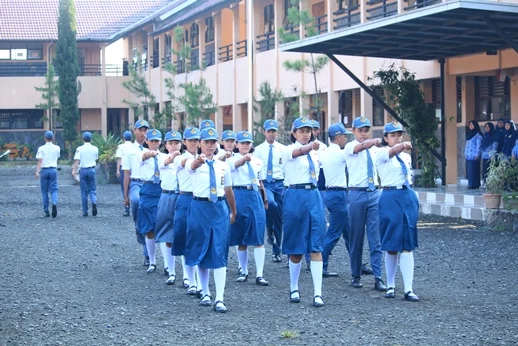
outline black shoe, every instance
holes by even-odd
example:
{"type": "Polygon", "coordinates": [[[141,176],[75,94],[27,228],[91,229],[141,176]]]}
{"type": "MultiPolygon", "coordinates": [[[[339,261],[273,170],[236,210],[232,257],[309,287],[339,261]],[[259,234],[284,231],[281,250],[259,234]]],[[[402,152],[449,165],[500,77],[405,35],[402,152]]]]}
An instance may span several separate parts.
{"type": "Polygon", "coordinates": [[[278,253],[277,255],[273,255],[273,261],[274,263],[278,263],[282,261],[282,259],[280,255],[278,253]]]}
{"type": "Polygon", "coordinates": [[[92,215],[95,216],[97,215],[97,206],[96,204],[92,204],[92,215]]]}
{"type": "Polygon", "coordinates": [[[150,264],[147,270],[146,269],[146,273],[152,273],[156,271],[156,264],[150,264]]]}
{"type": "Polygon", "coordinates": [[[380,291],[386,291],[387,289],[386,285],[385,284],[381,278],[375,278],[375,282],[374,289],[380,291]]]}
{"type": "Polygon", "coordinates": [[[361,282],[361,278],[359,277],[353,277],[351,281],[351,286],[355,288],[362,288],[363,286],[363,284],[361,282]]]}
{"type": "Polygon", "coordinates": [[[385,298],[395,298],[395,287],[388,287],[386,292],[385,294],[385,298]]]}
{"type": "Polygon", "coordinates": [[[241,283],[246,282],[248,277],[248,274],[241,274],[236,280],[236,282],[241,283]]]}
{"type": "Polygon", "coordinates": [[[169,276],[170,275],[168,269],[169,268],[164,268],[163,271],[165,276],[169,276]]]}
{"type": "Polygon", "coordinates": [[[169,274],[167,281],[166,279],[166,284],[169,285],[174,285],[176,280],[176,276],[175,274],[171,274],[170,276],[169,274]]]}
{"type": "Polygon", "coordinates": [[[325,305],[321,296],[320,295],[316,295],[315,297],[314,295],[313,306],[316,307],[323,307],[325,305]],[[316,299],[321,298],[318,300],[316,299]]]}
{"type": "Polygon", "coordinates": [[[52,205],[52,212],[51,214],[54,219],[57,215],[57,207],[56,205],[52,205]]]}
{"type": "Polygon", "coordinates": [[[417,302],[419,301],[419,297],[412,292],[413,291],[409,291],[405,293],[404,298],[405,300],[413,302],[417,302]]]}
{"type": "Polygon", "coordinates": [[[373,270],[367,266],[367,263],[364,263],[362,267],[361,274],[368,275],[373,275],[373,270]]]}
{"type": "Polygon", "coordinates": [[[268,286],[269,284],[269,282],[262,277],[256,277],[256,284],[260,286],[268,286]]]}
{"type": "Polygon", "coordinates": [[[211,306],[211,299],[210,295],[206,294],[201,297],[199,305],[200,304],[202,306],[211,306]]]}
{"type": "Polygon", "coordinates": [[[82,217],[83,216],[84,217],[88,217],[88,213],[83,213],[82,217]]]}
{"type": "Polygon", "coordinates": [[[238,267],[238,271],[237,271],[239,276],[240,276],[244,273],[243,272],[241,267],[238,267]]]}
{"type": "Polygon", "coordinates": [[[338,273],[334,272],[330,272],[327,270],[323,270],[323,276],[324,278],[333,277],[337,277],[339,276],[338,273]]]}
{"type": "Polygon", "coordinates": [[[150,261],[148,256],[145,256],[145,259],[143,263],[143,266],[148,267],[149,267],[150,261]]]}
{"type": "Polygon", "coordinates": [[[124,212],[123,215],[124,216],[130,216],[130,211],[128,210],[124,212]]]}
{"type": "Polygon", "coordinates": [[[300,295],[298,290],[295,290],[290,292],[290,302],[293,303],[300,303],[301,299],[300,301],[300,295]],[[297,296],[295,297],[292,296],[296,293],[297,293],[297,296]]]}
{"type": "Polygon", "coordinates": [[[47,210],[45,213],[45,217],[50,217],[50,214],[47,210]]]}
{"type": "Polygon", "coordinates": [[[214,304],[214,311],[220,313],[225,313],[227,312],[227,308],[226,307],[222,301],[216,301],[214,304]]]}

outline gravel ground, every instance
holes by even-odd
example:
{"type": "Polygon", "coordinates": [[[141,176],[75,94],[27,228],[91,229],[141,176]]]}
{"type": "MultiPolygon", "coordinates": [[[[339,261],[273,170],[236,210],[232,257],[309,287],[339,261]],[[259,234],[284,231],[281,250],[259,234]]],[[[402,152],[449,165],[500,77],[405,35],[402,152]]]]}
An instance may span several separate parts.
{"type": "Polygon", "coordinates": [[[181,269],[177,260],[178,283],[167,287],[162,271],[161,256],[158,252],[158,271],[146,275],[130,218],[123,217],[119,186],[103,185],[98,188],[99,216],[82,218],[79,186],[60,186],[58,215],[56,219],[42,217],[39,187],[8,187],[3,189],[0,198],[0,231],[3,235],[0,250],[3,265],[0,269],[0,345],[198,345],[209,344],[300,345],[304,344],[401,345],[518,345],[518,317],[517,234],[492,231],[464,221],[427,217],[420,222],[420,247],[415,256],[416,266],[414,288],[422,300],[418,303],[404,302],[401,277],[398,271],[396,299],[389,300],[373,289],[373,276],[364,276],[364,289],[355,289],[349,286],[349,273],[344,246],[340,244],[331,258],[330,269],[339,271],[341,277],[324,279],[323,291],[326,307],[319,309],[311,307],[312,285],[310,274],[303,271],[300,280],[302,304],[289,304],[289,275],[284,263],[271,263],[271,250],[268,246],[265,276],[270,282],[270,287],[257,287],[252,280],[243,284],[235,283],[237,262],[233,248],[230,253],[225,300],[229,310],[227,314],[217,314],[201,306],[180,287],[181,269]]]}

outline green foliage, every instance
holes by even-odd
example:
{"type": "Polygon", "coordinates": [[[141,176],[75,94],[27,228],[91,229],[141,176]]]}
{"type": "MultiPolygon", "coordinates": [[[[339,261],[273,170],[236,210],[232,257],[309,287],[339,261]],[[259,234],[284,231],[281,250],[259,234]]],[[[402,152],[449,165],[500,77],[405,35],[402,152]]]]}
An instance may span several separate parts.
{"type": "Polygon", "coordinates": [[[437,176],[437,162],[431,151],[434,150],[440,146],[436,133],[439,123],[435,115],[435,110],[432,104],[426,104],[424,94],[420,87],[419,83],[415,78],[415,74],[403,67],[397,68],[392,64],[386,69],[382,69],[374,72],[373,77],[369,77],[370,81],[380,81],[380,85],[384,90],[383,98],[408,125],[406,129],[411,138],[414,148],[418,150],[420,157],[421,169],[422,173],[420,182],[423,187],[435,187],[435,180],[437,176]]]}
{"type": "Polygon", "coordinates": [[[59,7],[58,34],[58,39],[56,47],[56,56],[54,61],[59,78],[59,102],[61,106],[61,117],[63,125],[63,136],[65,141],[67,141],[70,149],[71,142],[75,140],[78,135],[76,127],[79,120],[78,97],[78,89],[77,78],[80,72],[77,56],[76,37],[76,26],[75,5],[73,0],[59,0],[59,7]]]}
{"type": "Polygon", "coordinates": [[[105,138],[98,133],[94,133],[92,137],[92,145],[96,146],[99,151],[99,163],[106,165],[113,162],[116,162],[116,158],[115,156],[117,148],[120,143],[120,138],[117,137],[110,133],[109,133],[107,137],[105,138]]]}
{"type": "Polygon", "coordinates": [[[254,98],[254,106],[253,104],[254,113],[259,113],[260,117],[259,121],[254,121],[253,127],[253,131],[254,145],[258,145],[264,141],[265,137],[262,131],[264,122],[268,119],[275,119],[275,111],[277,103],[282,101],[284,97],[281,91],[273,90],[269,82],[264,80],[259,87],[259,91],[260,99],[258,100],[254,98]]]}
{"type": "Polygon", "coordinates": [[[55,77],[55,73],[53,65],[49,63],[47,72],[45,76],[45,81],[43,87],[34,87],[36,91],[41,92],[43,102],[35,105],[36,108],[44,110],[46,117],[44,115],[44,120],[50,119],[50,130],[54,130],[56,119],[53,110],[59,107],[59,104],[57,99],[59,91],[59,81],[55,77]]]}
{"type": "Polygon", "coordinates": [[[485,185],[486,193],[493,194],[501,194],[505,189],[512,193],[504,195],[504,200],[516,199],[518,188],[518,162],[515,160],[511,161],[504,155],[499,153],[492,156],[489,165],[485,185]]]}

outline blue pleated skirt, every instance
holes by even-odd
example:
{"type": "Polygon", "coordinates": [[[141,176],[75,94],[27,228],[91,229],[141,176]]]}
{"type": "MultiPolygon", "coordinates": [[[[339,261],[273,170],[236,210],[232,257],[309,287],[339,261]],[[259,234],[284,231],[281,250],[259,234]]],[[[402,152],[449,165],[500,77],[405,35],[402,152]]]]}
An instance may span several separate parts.
{"type": "Polygon", "coordinates": [[[187,265],[192,266],[198,265],[202,268],[209,269],[215,269],[227,266],[227,262],[229,246],[229,212],[224,200],[214,203],[210,202],[193,200],[189,210],[186,243],[185,260],[187,265]]]}
{"type": "Polygon", "coordinates": [[[140,196],[138,209],[137,226],[138,232],[141,234],[146,234],[156,229],[155,228],[157,211],[157,206],[161,195],[162,190],[160,184],[143,184],[140,190],[140,196]]]}
{"type": "Polygon", "coordinates": [[[241,245],[253,246],[264,245],[264,237],[266,225],[266,215],[262,199],[258,191],[242,189],[236,189],[234,192],[237,211],[235,223],[230,226],[230,246],[241,245]]]}
{"type": "Polygon", "coordinates": [[[178,194],[172,194],[162,193],[159,200],[157,208],[156,221],[156,228],[155,241],[158,243],[166,242],[167,243],[172,243],[174,238],[173,225],[174,218],[176,205],[178,194]]]}
{"type": "Polygon", "coordinates": [[[283,219],[284,229],[282,245],[282,253],[289,255],[299,255],[314,252],[322,252],[324,236],[326,231],[325,216],[321,196],[318,189],[309,190],[288,188],[284,194],[284,198],[283,219]]]}
{"type": "Polygon", "coordinates": [[[185,255],[186,241],[187,225],[187,221],[189,209],[192,201],[192,194],[179,194],[176,204],[176,210],[174,215],[173,230],[173,234],[172,254],[175,256],[180,256],[185,255]]]}
{"type": "Polygon", "coordinates": [[[411,251],[418,247],[418,243],[417,224],[419,212],[419,202],[414,190],[410,189],[405,189],[401,190],[383,190],[379,200],[379,216],[380,228],[381,250],[398,252],[403,251],[411,251]]]}

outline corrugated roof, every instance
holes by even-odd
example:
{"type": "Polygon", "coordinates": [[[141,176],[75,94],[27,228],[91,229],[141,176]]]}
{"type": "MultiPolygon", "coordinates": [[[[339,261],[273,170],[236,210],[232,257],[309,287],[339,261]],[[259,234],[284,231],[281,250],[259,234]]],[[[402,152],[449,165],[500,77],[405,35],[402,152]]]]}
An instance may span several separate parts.
{"type": "MultiPolygon", "coordinates": [[[[116,33],[145,17],[161,9],[168,4],[170,0],[75,0],[76,7],[77,35],[77,41],[105,41],[116,33]]],[[[9,0],[0,2],[0,40],[48,41],[57,39],[57,27],[59,0],[9,0]]]]}

